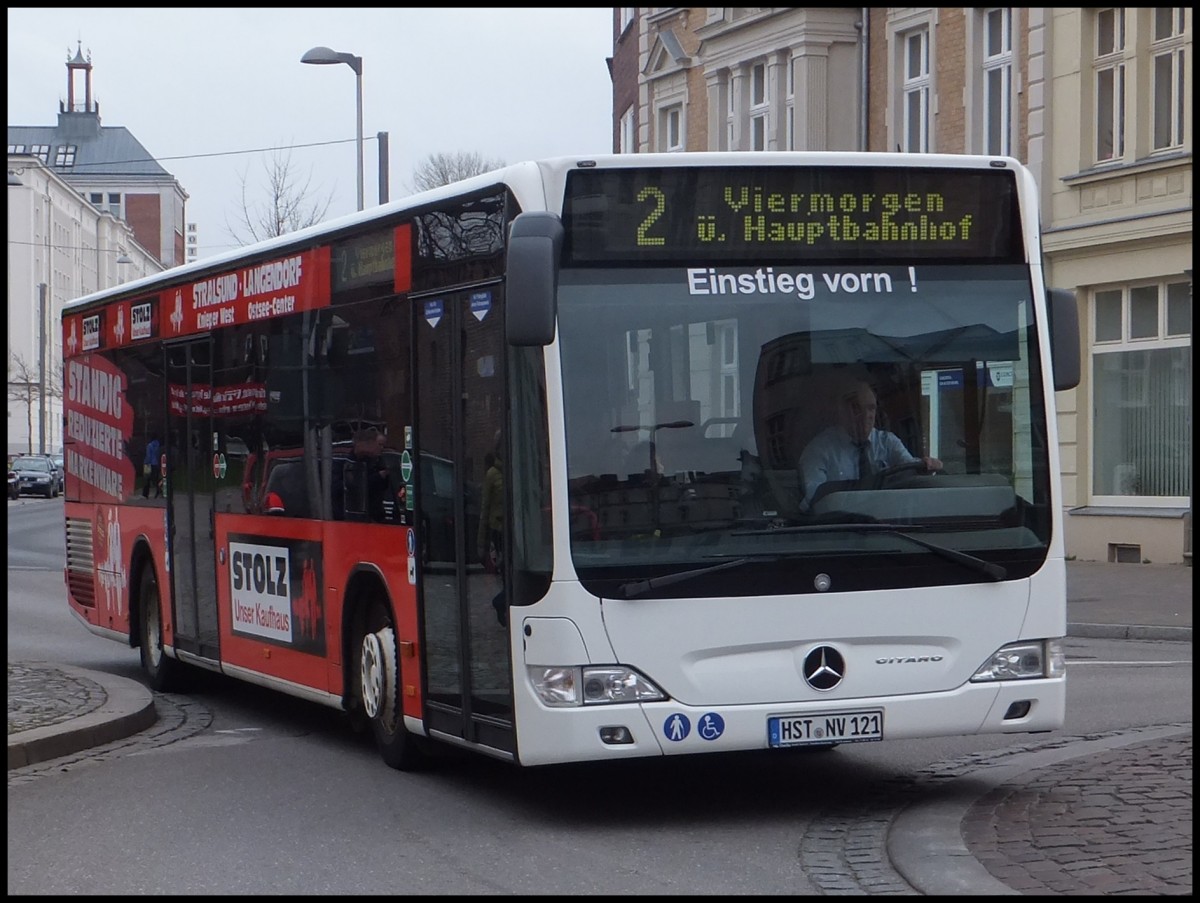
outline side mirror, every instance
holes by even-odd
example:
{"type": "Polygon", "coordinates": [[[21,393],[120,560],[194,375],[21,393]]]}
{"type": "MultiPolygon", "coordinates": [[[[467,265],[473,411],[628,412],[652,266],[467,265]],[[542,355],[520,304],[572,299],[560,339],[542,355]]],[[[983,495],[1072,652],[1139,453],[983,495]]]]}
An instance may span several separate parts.
{"type": "Polygon", "coordinates": [[[560,218],[553,213],[532,211],[520,214],[511,222],[507,252],[506,315],[506,340],[513,346],[545,346],[553,341],[555,329],[558,274],[564,233],[560,218]]]}
{"type": "Polygon", "coordinates": [[[1070,289],[1047,289],[1047,308],[1049,312],[1049,326],[1054,387],[1057,392],[1076,388],[1080,382],[1081,362],[1079,321],[1076,296],[1070,289]]]}

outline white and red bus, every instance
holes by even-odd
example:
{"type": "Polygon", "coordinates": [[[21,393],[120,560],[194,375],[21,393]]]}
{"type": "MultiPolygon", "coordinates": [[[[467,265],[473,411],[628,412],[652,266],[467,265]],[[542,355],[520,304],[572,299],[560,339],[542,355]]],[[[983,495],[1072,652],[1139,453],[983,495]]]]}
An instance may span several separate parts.
{"type": "Polygon", "coordinates": [[[82,298],[63,311],[68,605],[90,631],[139,648],[150,686],[166,690],[203,668],[339,709],[370,723],[386,763],[410,769],[446,743],[525,765],[971,734],[1053,731],[1064,719],[1065,578],[1055,392],[1078,382],[1079,350],[1073,297],[1044,286],[1035,180],[1013,158],[829,153],[692,153],[543,160],[513,166],[82,298]],[[814,492],[800,460],[811,439],[837,423],[838,390],[848,378],[869,385],[876,433],[901,457],[838,473],[814,492]]]}

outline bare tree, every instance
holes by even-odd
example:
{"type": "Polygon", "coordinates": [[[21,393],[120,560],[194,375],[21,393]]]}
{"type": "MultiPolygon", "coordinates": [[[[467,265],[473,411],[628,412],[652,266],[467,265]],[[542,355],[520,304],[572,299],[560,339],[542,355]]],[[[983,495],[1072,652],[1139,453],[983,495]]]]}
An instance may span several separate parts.
{"type": "Polygon", "coordinates": [[[18,354],[14,354],[9,358],[7,392],[9,399],[25,406],[28,438],[28,453],[34,453],[33,411],[37,408],[40,417],[44,412],[48,423],[54,414],[51,399],[63,399],[64,367],[60,361],[47,371],[43,388],[40,370],[18,354]],[[43,391],[46,402],[46,409],[43,413],[43,391]]]}
{"type": "Polygon", "coordinates": [[[430,154],[426,159],[414,168],[411,190],[416,191],[423,191],[449,184],[462,179],[487,172],[505,165],[504,160],[483,158],[479,153],[458,151],[453,153],[438,152],[430,154]]]}
{"type": "Polygon", "coordinates": [[[40,403],[40,380],[37,368],[31,365],[19,354],[14,354],[9,358],[7,392],[9,399],[25,406],[26,410],[28,453],[32,454],[34,437],[33,422],[33,411],[40,403]]]}
{"type": "Polygon", "coordinates": [[[289,233],[320,222],[325,218],[332,201],[333,191],[321,198],[313,187],[311,171],[303,181],[293,168],[290,152],[275,151],[263,165],[267,175],[265,183],[266,200],[258,204],[251,203],[247,171],[240,174],[241,192],[241,207],[237,215],[237,223],[232,225],[226,219],[226,227],[231,237],[241,245],[245,245],[289,233]]]}

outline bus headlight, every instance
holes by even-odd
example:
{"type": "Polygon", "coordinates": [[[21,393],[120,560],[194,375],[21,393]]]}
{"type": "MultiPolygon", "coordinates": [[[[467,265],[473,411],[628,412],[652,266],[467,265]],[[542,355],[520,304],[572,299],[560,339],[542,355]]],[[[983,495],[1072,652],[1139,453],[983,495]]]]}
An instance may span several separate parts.
{"type": "Polygon", "coordinates": [[[972,682],[1042,678],[1061,678],[1065,673],[1065,659],[1061,639],[1051,639],[1009,644],[996,651],[971,677],[972,682]]]}
{"type": "Polygon", "coordinates": [[[642,674],[631,668],[618,665],[576,667],[564,666],[530,666],[528,672],[532,686],[544,704],[555,707],[659,701],[667,698],[665,693],[642,674]]]}

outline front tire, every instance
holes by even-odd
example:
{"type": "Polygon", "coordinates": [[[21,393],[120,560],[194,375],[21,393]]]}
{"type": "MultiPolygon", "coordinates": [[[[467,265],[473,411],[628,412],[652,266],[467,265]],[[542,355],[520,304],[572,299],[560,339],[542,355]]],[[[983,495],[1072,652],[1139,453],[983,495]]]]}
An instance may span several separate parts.
{"type": "Polygon", "coordinates": [[[404,771],[418,770],[428,765],[429,759],[421,738],[409,732],[405,727],[401,707],[399,658],[394,623],[389,609],[384,603],[377,601],[371,604],[365,618],[361,619],[358,632],[356,682],[357,702],[368,721],[382,759],[390,767],[404,771]]]}
{"type": "Polygon", "coordinates": [[[170,692],[180,687],[183,665],[167,655],[164,649],[161,604],[161,597],[153,568],[148,566],[142,571],[140,593],[140,661],[151,689],[161,692],[170,692]]]}

